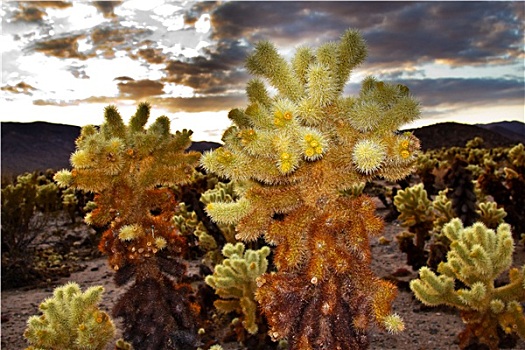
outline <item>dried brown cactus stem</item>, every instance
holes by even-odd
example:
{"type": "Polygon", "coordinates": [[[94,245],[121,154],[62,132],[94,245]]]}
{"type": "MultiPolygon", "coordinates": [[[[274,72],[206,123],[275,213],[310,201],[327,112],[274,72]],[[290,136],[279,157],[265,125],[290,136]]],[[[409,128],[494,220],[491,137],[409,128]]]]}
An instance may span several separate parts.
{"type": "MultiPolygon", "coordinates": [[[[342,198],[325,204],[325,210],[319,212],[312,218],[305,240],[302,244],[305,250],[298,263],[290,264],[290,257],[294,259],[290,243],[285,241],[281,243],[287,248],[276,250],[275,261],[280,270],[276,273],[263,275],[258,280],[259,287],[256,296],[263,313],[267,317],[270,327],[269,334],[275,339],[286,338],[292,349],[364,349],[368,347],[367,329],[373,322],[384,329],[384,319],[391,314],[390,305],[396,294],[396,287],[375,277],[370,269],[370,252],[368,235],[380,232],[383,223],[370,212],[369,199],[362,197],[357,199],[342,198]],[[368,230],[364,229],[366,224],[374,229],[368,230]],[[333,215],[336,209],[340,215],[333,215]]],[[[299,209],[273,224],[281,230],[288,219],[297,222],[295,217],[299,209]]]]}

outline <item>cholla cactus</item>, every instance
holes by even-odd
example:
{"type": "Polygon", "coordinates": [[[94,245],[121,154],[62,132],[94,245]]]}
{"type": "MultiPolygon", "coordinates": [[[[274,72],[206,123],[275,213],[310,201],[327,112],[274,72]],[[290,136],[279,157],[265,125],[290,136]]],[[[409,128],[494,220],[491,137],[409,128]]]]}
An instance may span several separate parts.
{"type": "MultiPolygon", "coordinates": [[[[200,201],[205,205],[218,202],[223,203],[230,203],[236,201],[239,197],[239,193],[236,191],[242,191],[240,186],[236,186],[233,182],[223,183],[224,182],[219,182],[212,188],[203,193],[201,197],[200,196],[200,201]]],[[[217,225],[225,239],[229,243],[236,243],[235,234],[235,225],[230,223],[231,224],[226,224],[219,222],[217,225]]]]}
{"type": "Polygon", "coordinates": [[[91,287],[82,293],[78,284],[71,282],[63,286],[56,288],[53,293],[53,297],[47,299],[40,304],[39,308],[42,313],[42,316],[31,316],[28,320],[28,327],[23,335],[32,345],[25,350],[49,350],[56,349],[85,350],[100,350],[105,349],[107,345],[113,338],[115,334],[114,324],[106,312],[99,310],[98,305],[104,290],[102,286],[91,287]]]}
{"type": "Polygon", "coordinates": [[[423,185],[428,194],[432,195],[436,193],[436,189],[434,185],[436,180],[436,175],[435,177],[434,171],[438,166],[438,160],[432,157],[430,151],[427,152],[419,156],[417,162],[417,166],[415,172],[420,178],[423,185]]]}
{"type": "Polygon", "coordinates": [[[420,301],[429,306],[448,305],[458,308],[467,327],[460,335],[460,347],[463,349],[472,344],[478,342],[486,345],[493,349],[498,349],[499,336],[496,328],[500,327],[507,333],[517,333],[520,337],[525,338],[525,318],[521,304],[525,299],[525,265],[521,269],[513,268],[509,271],[510,283],[496,288],[494,280],[511,266],[514,244],[508,223],[499,225],[496,232],[480,223],[464,228],[461,220],[455,218],[443,228],[444,233],[451,241],[450,250],[447,255],[447,261],[440,264],[436,274],[426,267],[420,268],[420,279],[411,281],[410,287],[420,301]],[[466,287],[457,289],[456,280],[460,282],[466,287]]]}
{"type": "Polygon", "coordinates": [[[407,264],[411,265],[413,268],[417,269],[425,265],[428,257],[428,253],[425,249],[425,243],[430,237],[430,233],[433,227],[434,215],[432,202],[428,198],[427,193],[422,183],[399,191],[394,198],[394,204],[400,213],[398,218],[403,226],[408,228],[410,232],[404,232],[396,237],[401,251],[407,254],[407,264]]]}
{"type": "Polygon", "coordinates": [[[400,318],[392,313],[390,305],[396,294],[396,287],[374,276],[370,269],[369,237],[380,233],[384,223],[374,215],[374,204],[366,196],[352,197],[344,195],[344,191],[378,176],[391,180],[400,179],[411,173],[420,143],[412,134],[394,132],[402,125],[419,117],[419,106],[405,86],[387,84],[370,77],[365,79],[358,97],[342,97],[343,88],[352,69],[366,58],[366,45],[357,31],[349,30],[343,34],[340,41],[325,44],[316,49],[304,47],[298,49],[289,64],[270,42],[260,42],[246,64],[249,72],[264,78],[277,90],[272,97],[261,79],[255,78],[246,85],[249,104],[246,109],[234,109],[228,114],[233,124],[223,135],[224,146],[203,156],[201,162],[207,170],[237,182],[243,182],[246,190],[236,202],[208,204],[207,211],[216,222],[236,225],[238,240],[253,241],[263,234],[267,242],[277,246],[274,260],[279,272],[260,276],[256,298],[271,327],[269,333],[273,339],[287,338],[292,349],[354,349],[367,347],[368,341],[366,330],[372,322],[395,333],[404,328],[400,318]]]}
{"type": "Polygon", "coordinates": [[[417,185],[398,191],[396,196],[394,198],[394,203],[400,214],[398,218],[403,226],[409,227],[422,226],[429,226],[428,223],[434,221],[433,207],[432,203],[428,198],[427,193],[422,184],[417,184],[417,185]]]}
{"type": "Polygon", "coordinates": [[[520,144],[517,145],[510,149],[508,154],[511,162],[514,167],[520,169],[524,169],[525,167],[525,149],[524,145],[520,143],[520,144]]]}
{"type": "Polygon", "coordinates": [[[507,214],[503,208],[498,208],[497,203],[493,202],[481,202],[478,206],[479,209],[476,211],[480,217],[480,221],[484,223],[487,227],[493,229],[498,228],[499,224],[503,223],[505,218],[507,214]]]}
{"type": "Polygon", "coordinates": [[[230,312],[235,311],[243,314],[242,326],[251,334],[256,334],[258,330],[257,320],[258,316],[257,305],[255,301],[255,292],[257,287],[256,280],[259,276],[266,272],[268,263],[266,258],[270,254],[270,250],[267,246],[255,251],[249,249],[245,251],[245,246],[241,243],[234,244],[228,243],[223,248],[222,252],[226,259],[220,264],[215,266],[214,274],[205,278],[206,283],[216,290],[216,294],[222,298],[214,302],[215,307],[222,312],[230,312]]]}
{"type": "Polygon", "coordinates": [[[2,287],[19,287],[34,282],[35,277],[39,276],[34,263],[34,244],[35,240],[45,241],[52,233],[44,229],[58,208],[60,203],[56,184],[52,183],[44,176],[39,176],[36,172],[22,174],[17,177],[15,183],[8,185],[1,189],[0,203],[2,261],[1,265],[2,287]]]}
{"type": "Polygon", "coordinates": [[[451,200],[447,197],[447,193],[450,189],[445,189],[440,191],[433,201],[432,204],[436,217],[433,223],[433,227],[435,232],[441,232],[444,225],[457,216],[453,209],[451,200]]]}
{"type": "Polygon", "coordinates": [[[468,226],[473,224],[479,217],[476,211],[476,202],[477,200],[472,175],[467,169],[467,163],[460,158],[456,158],[444,178],[447,186],[450,190],[446,193],[452,203],[452,207],[456,215],[455,216],[461,219],[464,224],[468,226]]]}
{"type": "Polygon", "coordinates": [[[135,348],[148,349],[191,347],[195,332],[192,318],[196,311],[196,306],[192,305],[188,299],[191,288],[176,282],[185,273],[186,267],[178,258],[185,252],[186,242],[173,225],[172,220],[176,206],[175,195],[166,186],[180,185],[190,181],[200,155],[195,152],[184,152],[190,144],[191,132],[186,130],[171,135],[169,118],[162,116],[145,129],[150,113],[150,105],[142,102],[127,126],[114,106],[105,108],[105,121],[99,129],[89,125],[82,128],[80,137],[76,141],[76,150],[71,157],[72,171],[62,170],[55,175],[55,180],[62,186],[67,186],[95,193],[95,209],[86,216],[85,221],[94,226],[108,226],[99,245],[100,250],[108,255],[110,266],[116,271],[115,280],[118,285],[124,285],[134,276],[135,281],[117,303],[113,311],[114,315],[125,319],[125,336],[135,348]]]}
{"type": "Polygon", "coordinates": [[[477,136],[472,139],[467,141],[465,146],[466,148],[477,149],[482,147],[484,142],[483,138],[477,136]]]}

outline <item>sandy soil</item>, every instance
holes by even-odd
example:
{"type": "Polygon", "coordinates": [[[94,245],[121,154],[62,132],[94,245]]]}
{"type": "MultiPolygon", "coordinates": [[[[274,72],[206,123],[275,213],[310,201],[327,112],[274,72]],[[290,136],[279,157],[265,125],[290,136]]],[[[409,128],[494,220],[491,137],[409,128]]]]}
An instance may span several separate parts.
{"type": "MultiPolygon", "coordinates": [[[[462,322],[455,309],[443,308],[424,308],[412,295],[408,289],[408,280],[417,277],[416,273],[412,272],[409,276],[403,278],[399,283],[399,293],[393,305],[394,310],[403,317],[407,328],[402,334],[392,335],[378,329],[372,329],[370,333],[371,349],[376,350],[398,349],[409,350],[437,350],[458,349],[457,340],[457,335],[463,327],[462,322]]],[[[43,288],[24,288],[13,290],[2,291],[1,298],[2,305],[1,316],[1,348],[7,350],[24,349],[27,345],[22,335],[25,328],[27,318],[31,315],[38,313],[38,306],[40,302],[51,295],[54,286],[43,288]]],[[[106,291],[100,308],[109,310],[123,291],[116,288],[112,280],[112,271],[108,268],[105,257],[85,262],[86,268],[82,271],[74,273],[69,277],[56,281],[55,285],[61,285],[69,280],[78,282],[83,290],[89,286],[96,285],[103,285],[106,291]]],[[[403,230],[395,223],[386,225],[383,237],[391,241],[386,244],[380,244],[377,237],[371,243],[373,258],[372,269],[381,277],[386,278],[401,267],[411,271],[410,267],[405,264],[404,254],[399,251],[394,237],[403,230]]],[[[519,244],[516,248],[515,266],[520,266],[524,263],[525,253],[523,246],[519,244]]],[[[232,344],[224,344],[225,349],[243,349],[239,345],[232,344]]],[[[525,342],[521,339],[515,349],[525,349],[525,342]]]]}

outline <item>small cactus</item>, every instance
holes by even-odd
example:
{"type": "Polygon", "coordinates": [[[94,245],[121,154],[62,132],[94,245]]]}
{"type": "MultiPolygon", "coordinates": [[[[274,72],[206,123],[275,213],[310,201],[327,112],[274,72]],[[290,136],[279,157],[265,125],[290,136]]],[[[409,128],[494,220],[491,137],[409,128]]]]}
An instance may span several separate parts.
{"type": "Polygon", "coordinates": [[[506,333],[515,333],[525,339],[525,318],[521,304],[525,299],[525,265],[521,268],[511,268],[509,272],[510,283],[496,288],[494,281],[498,276],[511,267],[514,245],[509,224],[499,224],[496,232],[479,222],[464,228],[461,220],[455,218],[443,228],[443,232],[451,242],[446,262],[442,262],[437,269],[438,275],[426,267],[420,269],[420,279],[411,281],[410,287],[418,299],[426,305],[435,306],[443,304],[455,307],[461,311],[461,315],[466,327],[460,335],[460,348],[464,349],[469,345],[481,343],[486,345],[491,349],[498,349],[498,326],[506,333]]]}
{"type": "Polygon", "coordinates": [[[257,286],[257,278],[265,273],[268,265],[267,258],[270,253],[270,249],[266,246],[256,251],[249,249],[245,251],[245,246],[241,243],[234,244],[228,243],[223,248],[222,252],[226,259],[220,264],[215,266],[214,274],[206,277],[205,282],[217,291],[215,293],[223,299],[216,300],[214,304],[217,309],[222,312],[229,312],[236,311],[243,314],[244,319],[242,323],[245,329],[251,334],[256,334],[258,330],[257,320],[258,316],[257,305],[255,301],[255,293],[257,286]]]}
{"type": "Polygon", "coordinates": [[[40,304],[39,309],[43,314],[39,316],[31,316],[28,320],[28,326],[23,336],[32,344],[27,350],[50,350],[59,349],[82,350],[103,350],[115,335],[115,326],[107,313],[100,310],[98,306],[104,290],[102,286],[89,287],[85,292],[81,291],[78,284],[71,282],[63,286],[57,287],[53,293],[53,297],[47,299],[40,304]]]}

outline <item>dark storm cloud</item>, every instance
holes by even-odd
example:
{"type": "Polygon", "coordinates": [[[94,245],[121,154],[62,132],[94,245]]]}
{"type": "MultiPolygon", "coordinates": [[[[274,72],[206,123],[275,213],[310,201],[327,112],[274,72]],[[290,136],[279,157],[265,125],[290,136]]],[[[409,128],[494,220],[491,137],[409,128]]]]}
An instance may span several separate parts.
{"type": "Polygon", "coordinates": [[[488,2],[481,4],[477,2],[427,2],[423,3],[413,3],[391,17],[387,17],[381,26],[376,29],[366,30],[365,37],[369,44],[370,50],[369,64],[388,64],[416,62],[420,63],[441,60],[452,66],[498,64],[511,64],[523,54],[523,11],[512,2],[488,2]]]}
{"type": "Polygon", "coordinates": [[[525,99],[523,85],[523,81],[483,78],[474,79],[446,78],[439,79],[419,79],[399,81],[401,83],[409,87],[414,96],[419,99],[422,105],[426,107],[434,107],[440,105],[456,105],[467,104],[473,106],[500,105],[515,103],[513,104],[525,103],[525,99]]]}
{"type": "Polygon", "coordinates": [[[117,84],[118,88],[122,95],[124,97],[132,99],[141,99],[146,97],[153,96],[161,95],[165,92],[163,90],[164,86],[162,83],[146,79],[144,80],[134,80],[125,82],[121,82],[117,84]]]}
{"type": "Polygon", "coordinates": [[[243,88],[248,76],[243,69],[244,60],[248,53],[247,47],[242,45],[237,41],[233,41],[223,40],[216,45],[213,51],[207,50],[204,56],[199,56],[189,60],[174,60],[167,62],[165,71],[168,75],[166,81],[191,87],[195,89],[196,93],[215,94],[232,90],[237,90],[243,88]]]}
{"type": "Polygon", "coordinates": [[[114,18],[115,16],[114,12],[114,8],[118,6],[123,2],[121,1],[93,1],[92,4],[96,7],[98,11],[102,13],[105,18],[114,18]]]}
{"type": "MultiPolygon", "coordinates": [[[[242,68],[246,56],[252,49],[255,42],[261,40],[272,40],[280,50],[303,45],[317,45],[330,40],[338,40],[342,32],[349,28],[359,29],[368,43],[369,56],[361,68],[368,72],[383,69],[390,71],[389,75],[380,78],[409,86],[424,107],[434,107],[441,105],[489,105],[493,103],[515,103],[523,100],[523,81],[499,79],[427,79],[424,70],[414,67],[418,64],[442,63],[452,67],[506,64],[515,64],[523,61],[523,5],[511,2],[325,2],[233,2],[222,3],[211,12],[212,36],[219,46],[242,39],[244,44],[239,52],[218,49],[215,55],[207,60],[198,58],[190,62],[171,62],[167,67],[172,81],[190,86],[197,90],[206,91],[214,87],[220,87],[225,71],[232,71],[232,67],[242,68]],[[225,68],[220,65],[232,58],[238,58],[225,68]],[[399,70],[391,72],[395,66],[399,70]]],[[[236,80],[231,79],[227,86],[240,88],[247,80],[247,75],[242,69],[236,80]]],[[[353,94],[359,91],[359,84],[352,84],[345,90],[353,94]]]]}
{"type": "Polygon", "coordinates": [[[270,38],[278,44],[313,44],[336,39],[346,28],[356,28],[362,32],[369,45],[368,65],[399,64],[410,65],[427,61],[432,62],[437,59],[444,60],[453,65],[478,65],[490,63],[510,63],[522,55],[524,13],[522,5],[510,2],[419,2],[334,2],[314,1],[316,2],[229,2],[216,8],[212,15],[213,38],[219,40],[227,38],[245,38],[249,41],[253,41],[270,38]]]}
{"type": "MultiPolygon", "coordinates": [[[[448,2],[306,1],[265,1],[195,2],[184,16],[185,25],[184,34],[193,33],[193,26],[202,14],[210,14],[211,27],[210,38],[202,34],[201,39],[211,43],[197,57],[187,58],[162,47],[168,45],[164,39],[179,34],[166,32],[160,20],[147,19],[153,21],[132,27],[121,25],[114,11],[121,1],[96,1],[91,3],[98,11],[111,20],[85,31],[40,39],[26,48],[54,57],[86,60],[94,57],[111,59],[122,53],[145,64],[161,64],[164,77],[158,81],[148,80],[135,80],[128,76],[114,77],[120,92],[120,99],[146,99],[173,112],[185,111],[192,112],[228,110],[245,104],[244,89],[249,76],[244,68],[245,59],[258,40],[272,40],[281,51],[302,45],[316,46],[330,40],[337,40],[347,28],[359,29],[367,42],[369,54],[360,70],[378,74],[380,79],[407,85],[424,106],[435,107],[442,105],[484,105],[509,102],[523,101],[523,81],[516,77],[508,79],[428,79],[421,65],[439,62],[452,67],[516,64],[523,61],[524,6],[522,2],[448,2]],[[175,83],[193,88],[196,98],[166,98],[163,89],[165,83],[175,83]],[[79,40],[84,40],[93,47],[79,52],[79,40]]],[[[71,6],[71,2],[23,2],[14,16],[17,21],[37,22],[40,27],[46,20],[46,8],[71,6]]],[[[89,78],[85,72],[86,67],[72,65],[68,70],[78,78],[89,78]]],[[[80,102],[113,103],[115,97],[93,96],[80,102]]],[[[50,104],[63,105],[78,103],[73,101],[37,100],[35,104],[43,105],[50,104]]],[[[21,87],[2,87],[6,92],[30,94],[32,90],[21,87]]],[[[359,84],[349,84],[345,91],[353,94],[359,91],[359,84]]]]}
{"type": "Polygon", "coordinates": [[[363,29],[381,24],[385,15],[406,7],[407,3],[391,2],[338,2],[310,1],[305,2],[295,1],[280,2],[254,1],[246,2],[229,2],[217,8],[212,14],[211,20],[214,31],[213,38],[218,39],[241,37],[251,41],[266,40],[270,39],[276,43],[285,44],[300,44],[320,42],[327,40],[336,40],[342,32],[349,27],[363,29]]]}
{"type": "Polygon", "coordinates": [[[13,86],[7,85],[2,87],[1,90],[16,94],[21,94],[32,95],[32,91],[36,90],[34,87],[24,82],[19,82],[19,83],[13,86]]]}

